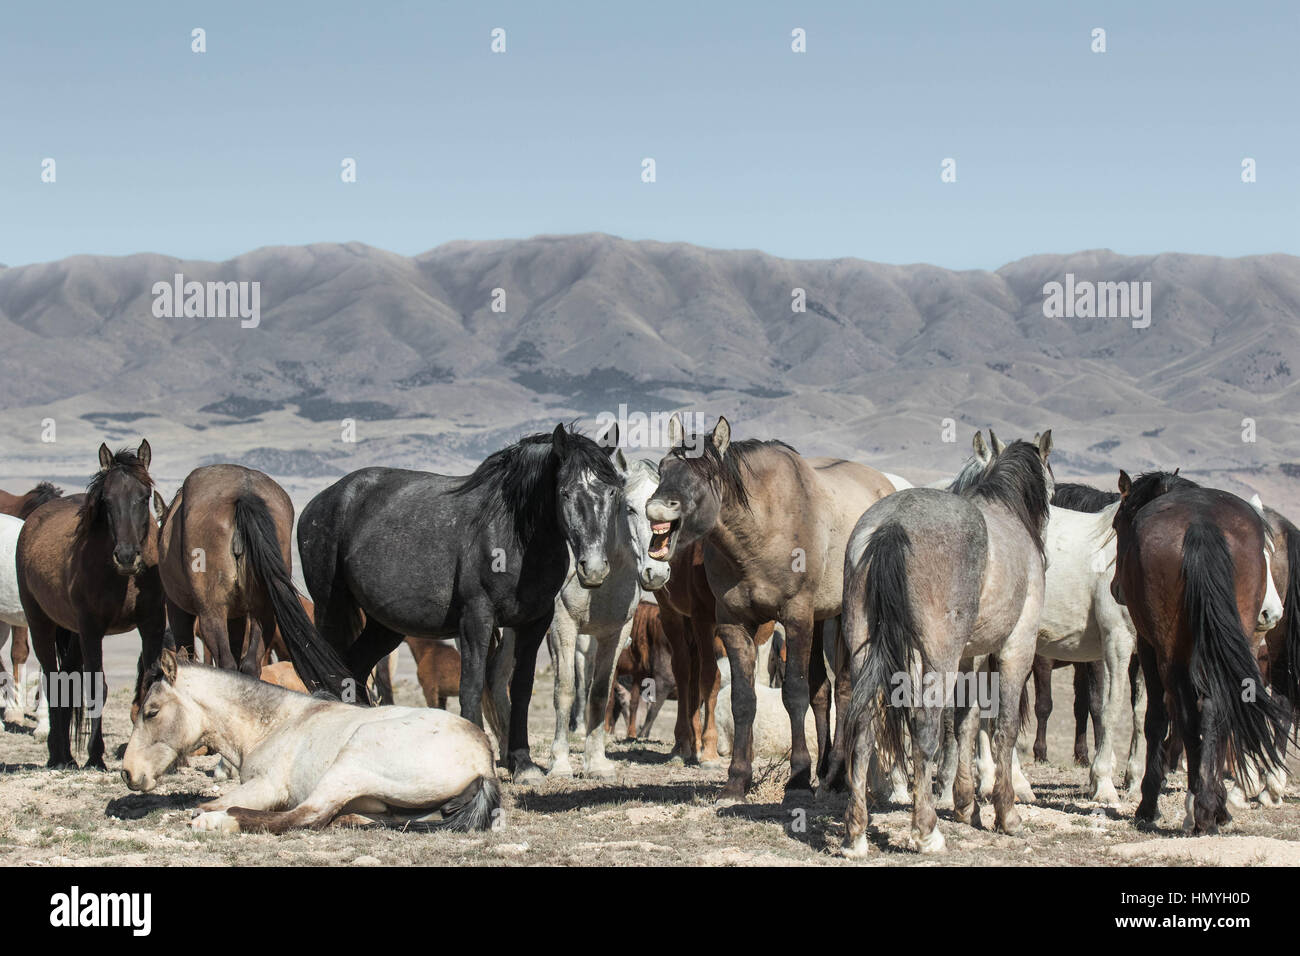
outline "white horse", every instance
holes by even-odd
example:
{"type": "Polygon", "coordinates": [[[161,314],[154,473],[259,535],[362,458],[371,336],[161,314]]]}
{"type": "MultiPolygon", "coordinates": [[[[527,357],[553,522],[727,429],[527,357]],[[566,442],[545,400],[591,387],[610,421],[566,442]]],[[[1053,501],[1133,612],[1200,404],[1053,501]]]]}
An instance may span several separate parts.
{"type": "MultiPolygon", "coordinates": [[[[0,650],[10,640],[13,627],[27,627],[27,621],[19,598],[16,571],[16,554],[17,540],[24,523],[21,519],[0,513],[0,650]]],[[[3,692],[4,711],[3,718],[6,724],[21,724],[24,717],[29,687],[26,661],[19,673],[11,676],[5,671],[0,671],[0,688],[3,692]]],[[[38,679],[35,705],[37,716],[36,739],[43,739],[49,735],[48,708],[38,679]]]]}
{"type": "Polygon", "coordinates": [[[296,828],[321,828],[348,814],[388,825],[474,830],[491,828],[501,800],[487,735],[470,722],[443,709],[395,707],[365,708],[296,693],[231,670],[178,662],[174,646],[165,647],[142,702],[123,760],[123,774],[130,789],[149,791],[177,760],[203,743],[237,768],[241,784],[199,807],[190,823],[193,830],[282,832],[296,828]]]}
{"type": "Polygon", "coordinates": [[[556,668],[554,689],[555,729],[550,776],[572,776],[569,741],[570,716],[575,706],[575,688],[583,687],[587,696],[585,729],[584,774],[592,778],[611,779],[615,772],[605,756],[605,715],[619,653],[629,644],[633,615],[645,589],[659,588],[669,579],[669,563],[648,557],[651,533],[644,506],[659,485],[656,465],[643,459],[629,464],[620,449],[613,460],[624,477],[626,512],[617,529],[617,542],[610,554],[610,570],[604,582],[595,590],[582,587],[572,570],[557,598],[551,632],[556,668]],[[581,635],[587,638],[582,660],[584,674],[577,676],[577,648],[581,635]]]}

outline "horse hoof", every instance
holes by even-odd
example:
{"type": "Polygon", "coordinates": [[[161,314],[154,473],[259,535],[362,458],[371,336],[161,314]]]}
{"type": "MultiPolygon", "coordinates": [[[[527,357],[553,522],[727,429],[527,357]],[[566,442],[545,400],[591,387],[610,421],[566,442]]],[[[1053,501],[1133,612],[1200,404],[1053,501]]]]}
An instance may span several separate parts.
{"type": "Polygon", "coordinates": [[[814,792],[809,788],[788,788],[784,791],[782,803],[787,804],[794,804],[802,806],[814,802],[815,798],[814,792]]]}
{"type": "Polygon", "coordinates": [[[698,765],[701,769],[710,770],[720,769],[724,766],[722,761],[719,759],[708,759],[706,760],[701,760],[698,765]]]}
{"type": "Polygon", "coordinates": [[[1226,800],[1227,806],[1231,809],[1242,813],[1248,809],[1249,803],[1240,787],[1234,785],[1227,788],[1226,800]]]}
{"type": "Polygon", "coordinates": [[[997,828],[1001,832],[1006,835],[1013,836],[1020,832],[1022,828],[1022,822],[1018,813],[1013,809],[1009,809],[997,828]]]}
{"type": "Polygon", "coordinates": [[[537,785],[544,781],[544,775],[540,769],[535,765],[529,764],[515,770],[512,774],[512,782],[518,785],[537,785]]]}
{"type": "Polygon", "coordinates": [[[566,761],[563,763],[555,763],[547,773],[547,776],[553,778],[572,778],[574,775],[571,765],[566,761]]]}
{"type": "Polygon", "coordinates": [[[1031,804],[1036,803],[1036,796],[1030,786],[1026,782],[1025,786],[1017,787],[1014,791],[1017,801],[1023,804],[1031,804]]]}
{"type": "Polygon", "coordinates": [[[1120,801],[1118,793],[1110,780],[1106,780],[1094,787],[1091,797],[1092,800],[1103,805],[1112,806],[1118,805],[1120,801]]]}
{"type": "Polygon", "coordinates": [[[208,811],[198,813],[190,822],[191,829],[198,831],[230,833],[239,833],[239,826],[237,820],[224,811],[208,811]]]}
{"type": "Polygon", "coordinates": [[[918,837],[917,832],[913,831],[909,839],[909,846],[915,851],[922,854],[938,854],[944,852],[946,848],[946,841],[937,827],[923,837],[918,837]]]}
{"type": "Polygon", "coordinates": [[[976,805],[973,803],[963,807],[954,806],[953,810],[954,818],[957,822],[969,825],[974,825],[977,809],[976,805]]]}
{"type": "Polygon", "coordinates": [[[21,707],[8,707],[4,709],[3,720],[5,724],[22,725],[25,716],[21,707]]]}
{"type": "Polygon", "coordinates": [[[1276,808],[1283,806],[1283,801],[1281,797],[1267,790],[1263,790],[1257,798],[1262,808],[1276,808]]]}
{"type": "Polygon", "coordinates": [[[948,788],[934,797],[934,803],[936,808],[943,809],[955,809],[954,798],[952,789],[948,788]]]}
{"type": "Polygon", "coordinates": [[[864,832],[840,848],[840,856],[846,859],[863,859],[867,858],[870,852],[870,844],[864,832]]]}
{"type": "Polygon", "coordinates": [[[666,763],[670,766],[685,766],[685,759],[678,753],[672,753],[666,763]]]}
{"type": "Polygon", "coordinates": [[[584,770],[584,777],[587,779],[601,781],[612,781],[617,779],[617,773],[612,764],[597,764],[599,765],[589,766],[584,770]]]}
{"type": "Polygon", "coordinates": [[[716,807],[727,807],[744,804],[746,802],[744,796],[738,796],[733,793],[723,791],[715,800],[716,807]]]}

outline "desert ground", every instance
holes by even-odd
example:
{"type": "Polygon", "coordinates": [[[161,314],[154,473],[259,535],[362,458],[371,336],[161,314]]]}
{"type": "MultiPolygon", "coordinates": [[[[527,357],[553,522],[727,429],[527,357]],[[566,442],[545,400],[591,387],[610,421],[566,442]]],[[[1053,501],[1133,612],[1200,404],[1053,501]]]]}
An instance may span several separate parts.
{"type": "MultiPolygon", "coordinates": [[[[1219,837],[1186,838],[1180,830],[1186,776],[1171,774],[1157,832],[1138,830],[1131,821],[1135,803],[1105,809],[1086,800],[1087,769],[1073,766],[1070,670],[1057,670],[1047,764],[1032,763],[1029,733],[1021,733],[1021,759],[1039,801],[1023,808],[1024,830],[1014,838],[957,824],[948,810],[939,812],[949,851],[941,857],[921,856],[906,849],[910,808],[885,804],[873,814],[871,835],[879,851],[860,864],[835,856],[842,836],[843,796],[800,804],[782,801],[786,760],[756,760],[756,788],[745,805],[718,808],[713,803],[726,771],[668,764],[675,703],[667,702],[648,743],[614,741],[608,749],[620,772],[617,781],[548,780],[537,788],[506,785],[504,824],[495,831],[470,835],[339,828],[280,836],[195,833],[187,827],[192,808],[224,786],[211,777],[216,757],[199,757],[148,794],[132,793],[119,777],[117,751],[129,737],[130,684],[139,643],[133,633],[106,641],[110,699],[104,728],[110,772],[45,770],[46,746],[32,737],[33,718],[0,734],[0,864],[41,866],[158,865],[721,865],[924,866],[947,865],[1300,865],[1300,804],[1293,785],[1285,807],[1242,812],[1219,837]]],[[[541,666],[530,713],[533,757],[547,767],[553,720],[549,666],[541,666]]],[[[415,705],[420,701],[409,654],[403,649],[397,685],[398,703],[415,705]]]]}

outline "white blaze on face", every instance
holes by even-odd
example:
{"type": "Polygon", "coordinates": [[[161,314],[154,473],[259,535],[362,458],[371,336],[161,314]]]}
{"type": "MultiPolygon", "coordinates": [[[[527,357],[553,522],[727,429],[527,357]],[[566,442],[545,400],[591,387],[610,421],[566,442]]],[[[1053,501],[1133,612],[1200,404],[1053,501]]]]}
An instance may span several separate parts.
{"type": "Polygon", "coordinates": [[[1264,550],[1265,568],[1266,592],[1257,623],[1257,631],[1267,631],[1275,627],[1282,617],[1284,608],[1279,594],[1276,588],[1271,571],[1271,561],[1268,547],[1264,550]]]}

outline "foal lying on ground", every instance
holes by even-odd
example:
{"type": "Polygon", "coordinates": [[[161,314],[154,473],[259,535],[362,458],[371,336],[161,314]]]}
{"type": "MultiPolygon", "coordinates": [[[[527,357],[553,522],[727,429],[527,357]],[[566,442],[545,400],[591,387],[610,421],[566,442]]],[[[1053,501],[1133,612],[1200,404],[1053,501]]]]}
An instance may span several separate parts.
{"type": "Polygon", "coordinates": [[[465,831],[488,828],[501,801],[489,741],[481,729],[446,710],[401,707],[365,708],[295,693],[236,672],[177,661],[175,647],[167,647],[146,681],[146,688],[123,761],[123,776],[132,790],[150,790],[179,757],[206,743],[239,770],[240,785],[200,807],[190,826],[197,830],[282,832],[296,828],[324,828],[342,814],[356,814],[379,823],[465,831]]]}

